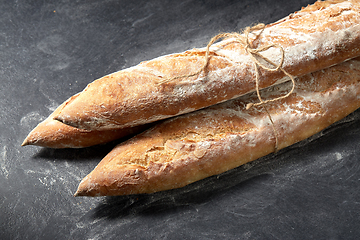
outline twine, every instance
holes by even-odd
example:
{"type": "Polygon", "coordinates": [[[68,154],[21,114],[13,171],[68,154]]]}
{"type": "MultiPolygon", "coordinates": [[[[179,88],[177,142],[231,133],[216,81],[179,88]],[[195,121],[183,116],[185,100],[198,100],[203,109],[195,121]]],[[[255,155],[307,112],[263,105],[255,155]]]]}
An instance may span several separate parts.
{"type": "Polygon", "coordinates": [[[277,132],[270,114],[264,105],[265,104],[270,102],[274,102],[286,98],[292,94],[295,88],[295,81],[292,75],[283,69],[284,57],[285,53],[283,48],[276,44],[272,44],[258,48],[253,47],[249,40],[249,34],[255,31],[260,31],[262,32],[265,28],[265,24],[260,23],[252,27],[246,27],[242,34],[236,32],[230,33],[222,33],[215,36],[211,39],[207,45],[206,50],[205,57],[205,61],[202,67],[197,71],[191,74],[176,76],[158,83],[162,84],[181,78],[185,78],[192,77],[198,75],[207,68],[210,60],[210,47],[218,40],[223,38],[226,39],[233,38],[235,42],[239,43],[243,46],[245,50],[250,56],[254,64],[255,74],[256,92],[260,103],[251,103],[247,104],[246,108],[247,110],[253,106],[257,106],[262,105],[264,108],[269,118],[273,128],[276,142],[275,145],[275,153],[278,148],[278,143],[277,132]],[[291,79],[292,83],[292,88],[286,95],[264,101],[262,99],[260,94],[259,85],[259,71],[258,66],[265,70],[273,72],[280,70],[287,76],[291,79]],[[261,54],[261,53],[271,48],[276,48],[280,50],[281,54],[281,59],[279,64],[275,63],[261,54]],[[261,59],[267,63],[273,66],[273,68],[266,66],[260,62],[257,58],[261,59]]]}
{"type": "Polygon", "coordinates": [[[274,134],[275,139],[275,143],[274,152],[276,153],[278,150],[278,134],[273,121],[271,115],[268,111],[265,105],[262,105],[262,106],[265,110],[268,116],[272,126],[274,134]]]}

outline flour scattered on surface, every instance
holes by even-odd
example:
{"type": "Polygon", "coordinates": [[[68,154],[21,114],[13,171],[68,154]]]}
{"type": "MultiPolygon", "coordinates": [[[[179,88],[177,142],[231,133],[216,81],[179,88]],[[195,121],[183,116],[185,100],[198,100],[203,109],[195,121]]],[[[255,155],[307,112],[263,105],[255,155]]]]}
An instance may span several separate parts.
{"type": "Polygon", "coordinates": [[[43,185],[48,186],[55,185],[53,184],[57,182],[56,181],[55,179],[48,176],[43,177],[39,178],[39,180],[43,185]]]}
{"type": "Polygon", "coordinates": [[[8,178],[9,172],[7,166],[7,147],[6,145],[2,147],[0,154],[0,168],[3,173],[7,179],[7,176],[8,178]]]}
{"type": "Polygon", "coordinates": [[[337,160],[341,160],[343,157],[341,153],[337,152],[335,154],[337,160]]]}
{"type": "Polygon", "coordinates": [[[41,115],[37,112],[31,112],[22,117],[20,121],[20,125],[25,128],[32,128],[37,124],[45,119],[45,117],[41,115]]]}

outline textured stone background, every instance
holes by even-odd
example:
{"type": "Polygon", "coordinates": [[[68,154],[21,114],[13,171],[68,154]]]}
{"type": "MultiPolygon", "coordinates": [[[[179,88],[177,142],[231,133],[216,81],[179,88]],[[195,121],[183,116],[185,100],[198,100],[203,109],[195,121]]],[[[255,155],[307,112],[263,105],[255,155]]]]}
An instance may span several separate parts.
{"type": "Polygon", "coordinates": [[[67,0],[45,1],[20,1],[1,1],[0,16],[0,239],[359,239],[360,185],[360,111],[356,112],[340,123],[331,127],[316,137],[223,174],[203,180],[181,189],[147,195],[95,198],[76,198],[72,196],[80,182],[113,147],[115,143],[83,149],[54,150],[30,146],[19,147],[23,140],[30,131],[68,97],[80,91],[90,82],[99,77],[162,55],[205,46],[211,37],[221,32],[240,30],[248,25],[259,22],[270,23],[282,18],[315,0],[272,0],[214,1],[112,0],[71,1],[67,0]]]}

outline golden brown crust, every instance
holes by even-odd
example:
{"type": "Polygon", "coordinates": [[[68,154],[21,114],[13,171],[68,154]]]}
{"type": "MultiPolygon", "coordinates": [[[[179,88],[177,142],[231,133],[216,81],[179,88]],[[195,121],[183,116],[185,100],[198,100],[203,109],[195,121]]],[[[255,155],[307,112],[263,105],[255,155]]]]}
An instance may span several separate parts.
{"type": "MultiPolygon", "coordinates": [[[[254,93],[239,98],[195,112],[167,120],[151,129],[115,147],[80,184],[75,196],[93,196],[133,194],[148,193],[182,187],[193,182],[228,170],[273,152],[275,147],[275,135],[267,115],[261,106],[245,110],[247,103],[257,101],[257,97],[254,93]]],[[[346,116],[360,107],[360,58],[358,58],[299,78],[296,82],[296,88],[293,94],[287,98],[265,105],[271,115],[277,132],[279,149],[283,148],[307,138],[346,116]]],[[[283,84],[262,90],[261,94],[264,99],[271,99],[288,91],[291,87],[288,82],[283,84]]]]}
{"type": "MultiPolygon", "coordinates": [[[[128,126],[133,126],[189,112],[245,94],[255,89],[255,75],[253,63],[249,55],[245,51],[243,46],[232,39],[227,39],[211,47],[211,57],[206,76],[203,74],[193,77],[179,79],[163,84],[158,83],[171,77],[193,73],[200,69],[205,61],[204,57],[205,49],[194,49],[183,53],[168,55],[144,62],[134,67],[111,74],[95,81],[87,86],[77,99],[63,109],[55,118],[69,125],[81,128],[95,130],[121,128],[128,126]]],[[[258,39],[253,42],[254,47],[276,43],[285,50],[284,69],[294,76],[299,76],[337,64],[346,60],[360,55],[360,3],[356,0],[351,1],[334,1],[318,2],[277,22],[267,26],[258,39]]],[[[287,80],[282,72],[275,72],[261,71],[261,78],[260,87],[265,87],[283,82],[287,80]]],[[[262,54],[271,59],[279,59],[280,54],[278,50],[272,48],[262,54]]]]}
{"type": "Polygon", "coordinates": [[[51,148],[80,148],[92,146],[105,143],[131,135],[138,133],[149,127],[150,126],[145,125],[134,127],[129,127],[124,129],[104,130],[94,131],[75,128],[64,124],[58,121],[53,119],[53,116],[57,114],[63,107],[75,99],[78,95],[77,93],[62,104],[47,118],[36,126],[28,135],[21,146],[32,145],[51,148]]]}

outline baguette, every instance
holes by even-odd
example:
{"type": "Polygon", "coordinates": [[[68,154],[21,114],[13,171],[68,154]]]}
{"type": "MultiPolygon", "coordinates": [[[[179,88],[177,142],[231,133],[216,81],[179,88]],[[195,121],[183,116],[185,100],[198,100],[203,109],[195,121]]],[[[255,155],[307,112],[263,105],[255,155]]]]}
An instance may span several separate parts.
{"type": "Polygon", "coordinates": [[[98,130],[93,131],[89,130],[75,128],[64,124],[58,121],[53,118],[63,107],[75,99],[78,95],[78,94],[71,97],[57,108],[50,116],[40,123],[31,131],[23,142],[21,146],[33,145],[50,148],[82,148],[105,143],[138,133],[149,127],[148,125],[143,125],[134,127],[130,127],[122,129],[98,130]]]}
{"type": "MultiPolygon", "coordinates": [[[[272,125],[266,112],[260,105],[246,111],[245,106],[257,99],[257,95],[253,93],[236,99],[185,115],[169,119],[115,147],[98,165],[92,172],[81,181],[75,196],[97,196],[151,193],[181,187],[204,178],[221,173],[274,152],[276,142],[274,126],[278,140],[278,149],[284,148],[309,137],[348,115],[360,107],[360,58],[358,58],[296,79],[296,87],[292,95],[286,98],[266,104],[266,108],[273,120],[274,125],[272,125]]],[[[264,99],[277,97],[290,89],[292,85],[289,82],[260,91],[264,99]]]]}
{"type": "MultiPolygon", "coordinates": [[[[194,73],[201,69],[205,61],[206,48],[194,49],[181,53],[164,56],[148,61],[143,62],[138,65],[103,77],[89,84],[74,101],[64,107],[54,118],[73,127],[91,130],[112,129],[131,127],[186,113],[241,96],[255,90],[255,73],[253,58],[245,50],[244,46],[233,38],[228,38],[210,47],[210,60],[204,71],[197,75],[190,77],[173,78],[194,73]]],[[[250,43],[256,48],[276,44],[284,50],[285,54],[282,68],[293,76],[301,76],[342,62],[346,60],[360,55],[360,2],[355,0],[340,0],[334,1],[317,2],[277,22],[267,25],[263,31],[254,31],[249,35],[250,43]]],[[[282,71],[267,71],[260,68],[260,89],[289,80],[282,71]]],[[[281,54],[279,48],[271,48],[261,54],[279,64],[281,54]]]]}

